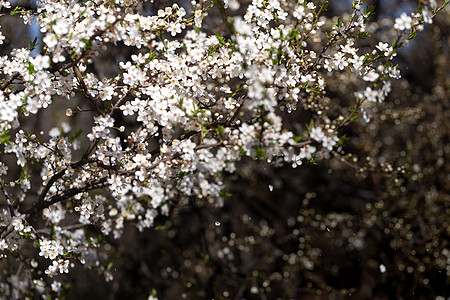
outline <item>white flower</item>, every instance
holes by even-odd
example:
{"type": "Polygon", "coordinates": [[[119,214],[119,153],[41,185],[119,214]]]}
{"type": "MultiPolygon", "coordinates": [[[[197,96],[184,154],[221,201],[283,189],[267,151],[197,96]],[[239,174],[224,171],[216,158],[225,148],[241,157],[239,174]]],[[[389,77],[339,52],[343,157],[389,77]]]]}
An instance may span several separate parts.
{"type": "Polygon", "coordinates": [[[50,67],[50,60],[49,56],[45,55],[44,56],[39,54],[34,58],[31,58],[30,61],[33,64],[34,68],[36,71],[46,69],[50,67]]]}
{"type": "Polygon", "coordinates": [[[306,158],[304,159],[310,160],[312,157],[312,153],[313,155],[316,151],[316,147],[307,145],[305,147],[301,148],[299,154],[299,158],[301,159],[306,158]]]}
{"type": "Polygon", "coordinates": [[[0,162],[0,176],[2,175],[6,175],[8,170],[8,165],[7,167],[4,163],[0,162]]]}
{"type": "Polygon", "coordinates": [[[59,282],[58,281],[54,281],[51,285],[51,287],[53,291],[59,293],[57,292],[61,291],[62,284],[59,282]]]}
{"type": "Polygon", "coordinates": [[[380,75],[375,71],[374,70],[370,70],[363,78],[363,80],[371,82],[373,82],[378,79],[380,75]]]}
{"type": "Polygon", "coordinates": [[[424,8],[422,12],[424,22],[428,24],[432,24],[433,20],[432,22],[432,15],[430,11],[429,12],[428,8],[424,8]]]}
{"type": "Polygon", "coordinates": [[[18,231],[22,231],[24,228],[23,220],[19,217],[14,217],[12,221],[12,225],[14,226],[14,230],[18,231]]]}
{"type": "Polygon", "coordinates": [[[307,4],[307,8],[311,10],[315,9],[317,7],[313,4],[315,3],[310,2],[307,4]]]}
{"type": "Polygon", "coordinates": [[[311,129],[310,135],[311,139],[315,139],[314,140],[319,142],[322,141],[325,136],[325,135],[321,127],[315,127],[311,129]]]}
{"type": "Polygon", "coordinates": [[[56,35],[52,33],[47,33],[45,37],[43,38],[43,42],[50,48],[52,49],[53,48],[57,45],[58,41],[56,35]]]}
{"type": "Polygon", "coordinates": [[[355,69],[358,73],[363,65],[363,63],[364,57],[363,56],[354,55],[353,57],[349,59],[349,62],[352,63],[354,69],[355,69]]]}
{"type": "Polygon", "coordinates": [[[411,29],[412,18],[405,13],[402,13],[400,17],[395,19],[395,23],[394,28],[401,31],[411,29]]]}
{"type": "Polygon", "coordinates": [[[8,244],[6,243],[5,239],[1,239],[0,242],[0,250],[4,250],[8,248],[8,244]]]}
{"type": "Polygon", "coordinates": [[[251,98],[257,99],[261,99],[263,98],[264,88],[262,85],[257,82],[256,82],[249,86],[248,91],[248,96],[251,98]]]}
{"type": "Polygon", "coordinates": [[[0,8],[2,7],[7,8],[11,8],[11,6],[10,2],[9,2],[5,0],[1,0],[0,3],[0,8]]]}
{"type": "Polygon", "coordinates": [[[300,6],[302,5],[298,6],[297,6],[294,11],[293,16],[299,20],[302,19],[305,15],[305,10],[304,6],[300,6]]]}
{"type": "Polygon", "coordinates": [[[389,50],[389,45],[390,44],[386,43],[379,42],[377,46],[376,44],[376,48],[380,50],[381,52],[385,52],[389,50]]]}
{"type": "Polygon", "coordinates": [[[334,145],[336,145],[337,141],[339,140],[338,137],[333,135],[334,136],[325,136],[322,141],[322,146],[330,151],[331,151],[334,145]]]}
{"type": "Polygon", "coordinates": [[[68,33],[70,26],[70,25],[67,21],[63,19],[59,19],[53,27],[55,34],[59,35],[63,35],[68,33]]]}
{"type": "Polygon", "coordinates": [[[376,90],[372,90],[372,88],[371,87],[367,87],[365,91],[364,90],[364,95],[368,101],[372,102],[376,102],[378,97],[378,91],[376,90]]]}
{"type": "Polygon", "coordinates": [[[340,52],[336,53],[335,53],[334,57],[335,57],[334,63],[335,67],[341,69],[339,70],[343,70],[347,65],[348,67],[348,63],[344,55],[344,53],[340,52]]]}

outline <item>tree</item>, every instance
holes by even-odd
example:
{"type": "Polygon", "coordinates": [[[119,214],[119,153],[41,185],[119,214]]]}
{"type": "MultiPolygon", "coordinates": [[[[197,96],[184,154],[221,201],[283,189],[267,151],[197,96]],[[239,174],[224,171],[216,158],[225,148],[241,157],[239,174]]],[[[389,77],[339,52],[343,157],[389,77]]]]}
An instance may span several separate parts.
{"type": "MultiPolygon", "coordinates": [[[[228,193],[223,181],[231,174],[240,173],[243,162],[258,161],[271,165],[289,164],[293,167],[335,158],[365,174],[378,171],[397,177],[405,171],[380,161],[369,161],[363,166],[353,159],[353,152],[362,152],[359,145],[352,151],[345,135],[363,138],[367,132],[356,134],[348,131],[356,124],[370,127],[379,119],[394,80],[400,78],[399,67],[393,63],[399,49],[407,45],[448,4],[422,1],[413,14],[402,13],[383,28],[380,20],[372,21],[374,8],[354,0],[350,14],[339,17],[325,17],[327,2],[304,2],[252,1],[242,14],[229,12],[240,7],[237,1],[192,2],[184,7],[174,3],[158,10],[158,5],[133,1],[70,1],[40,1],[36,10],[12,6],[7,1],[2,2],[3,15],[21,17],[26,24],[35,19],[44,34],[41,53],[34,57],[29,54],[38,41],[30,42],[29,48],[17,48],[1,58],[2,92],[0,99],[1,185],[5,205],[2,211],[0,245],[4,257],[0,263],[5,266],[0,292],[7,297],[20,298],[31,294],[60,295],[64,289],[64,274],[83,265],[113,281],[115,247],[129,225],[141,231],[153,227],[164,229],[157,221],[169,219],[182,207],[194,204],[199,211],[205,206],[223,206],[228,193]],[[47,121],[51,125],[38,129],[30,126],[31,121],[44,116],[47,110],[55,117],[47,121]],[[220,18],[208,19],[208,13],[220,18]]],[[[320,251],[311,248],[292,258],[294,266],[299,258],[304,268],[312,270],[320,251]]],[[[275,229],[260,223],[257,230],[270,237],[275,229]]],[[[243,287],[253,294],[259,294],[260,287],[246,283],[243,287]]],[[[360,235],[351,239],[355,249],[362,247],[360,235]]],[[[209,260],[211,250],[205,249],[204,259],[209,260]]],[[[222,248],[222,258],[231,253],[222,248]]],[[[320,279],[316,285],[327,289],[320,279]]],[[[238,289],[236,297],[245,292],[238,289]]]]}

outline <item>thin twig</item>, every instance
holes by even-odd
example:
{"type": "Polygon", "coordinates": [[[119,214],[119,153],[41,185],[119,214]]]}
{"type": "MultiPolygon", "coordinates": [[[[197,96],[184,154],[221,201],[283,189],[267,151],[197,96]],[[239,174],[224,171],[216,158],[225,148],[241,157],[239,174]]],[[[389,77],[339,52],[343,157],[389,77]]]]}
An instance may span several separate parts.
{"type": "Polygon", "coordinates": [[[4,195],[7,201],[7,202],[11,216],[12,217],[14,217],[15,216],[14,209],[10,200],[10,198],[4,186],[3,186],[0,188],[4,195]]]}
{"type": "Polygon", "coordinates": [[[101,115],[101,113],[97,106],[96,101],[91,95],[89,89],[88,89],[81,73],[77,65],[75,64],[74,63],[73,68],[74,72],[78,81],[80,85],[91,105],[98,115],[101,115]]]}
{"type": "Polygon", "coordinates": [[[15,79],[19,77],[20,74],[18,72],[14,72],[11,76],[11,77],[5,80],[0,87],[0,90],[4,91],[5,89],[9,87],[10,83],[11,85],[12,83],[15,79]]]}

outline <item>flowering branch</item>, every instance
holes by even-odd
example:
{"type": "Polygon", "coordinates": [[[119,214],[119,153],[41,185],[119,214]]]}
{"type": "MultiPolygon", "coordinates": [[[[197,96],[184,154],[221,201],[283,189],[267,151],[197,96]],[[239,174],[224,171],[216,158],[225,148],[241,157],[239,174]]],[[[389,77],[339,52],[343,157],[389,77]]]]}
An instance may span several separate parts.
{"type": "MultiPolygon", "coordinates": [[[[0,251],[10,251],[18,257],[33,247],[39,247],[39,255],[50,261],[44,273],[50,277],[69,272],[70,261],[76,259],[81,262],[85,253],[99,257],[97,267],[107,278],[112,278],[107,262],[94,241],[86,242],[88,226],[67,227],[77,218],[79,224],[101,225],[101,235],[119,239],[126,223],[133,223],[140,231],[153,226],[157,216],[171,214],[172,204],[201,199],[220,207],[227,196],[223,175],[235,172],[243,157],[278,165],[287,163],[293,167],[333,157],[341,158],[340,150],[344,140],[343,129],[362,115],[366,123],[391,92],[391,80],[400,78],[398,67],[391,62],[398,48],[445,6],[429,11],[428,4],[420,6],[418,12],[411,15],[402,14],[385,36],[398,37],[392,44],[380,41],[359,42],[369,36],[371,9],[362,9],[364,1],[354,0],[352,12],[348,19],[335,22],[323,16],[328,0],[317,6],[315,2],[252,1],[242,16],[229,17],[229,2],[192,2],[189,17],[186,9],[175,4],[150,14],[142,11],[138,1],[65,1],[41,0],[36,11],[19,13],[26,23],[35,18],[43,34],[41,54],[32,57],[29,49],[14,49],[9,56],[0,57],[0,72],[5,78],[0,87],[0,153],[12,155],[15,162],[0,160],[1,188],[9,206],[0,219],[0,251]],[[52,127],[38,132],[26,124],[30,116],[46,109],[59,110],[63,105],[66,119],[48,120],[52,127]],[[215,35],[207,35],[202,21],[216,4],[227,31],[219,29],[215,35]],[[355,93],[342,104],[332,89],[339,90],[341,77],[346,79],[355,93]],[[120,48],[118,61],[109,57],[111,47],[120,48]],[[104,60],[105,71],[90,67],[97,60],[104,60]],[[82,110],[77,104],[87,99],[93,110],[82,110]],[[46,222],[33,222],[40,213],[46,222]],[[14,195],[14,208],[8,194],[14,195]],[[83,148],[85,137],[91,142],[83,148]],[[80,116],[81,111],[95,111],[80,116]]],[[[43,293],[57,292],[55,287],[45,287],[43,293]]],[[[28,296],[25,289],[20,296],[28,296]]]]}

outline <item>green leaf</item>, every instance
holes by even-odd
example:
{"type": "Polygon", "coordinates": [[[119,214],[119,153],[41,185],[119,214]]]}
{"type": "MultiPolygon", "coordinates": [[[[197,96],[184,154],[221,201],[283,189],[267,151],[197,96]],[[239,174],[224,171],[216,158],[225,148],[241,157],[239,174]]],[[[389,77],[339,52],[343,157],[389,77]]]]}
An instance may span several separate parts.
{"type": "Polygon", "coordinates": [[[233,195],[225,190],[221,190],[220,195],[220,197],[224,198],[229,197],[230,197],[233,195]]]}
{"type": "Polygon", "coordinates": [[[265,158],[267,156],[267,152],[260,147],[258,146],[255,148],[256,152],[256,157],[259,158],[265,158]]]}
{"type": "Polygon", "coordinates": [[[358,115],[354,114],[356,115],[351,116],[349,119],[350,122],[353,122],[357,120],[358,119],[358,115]]]}
{"type": "Polygon", "coordinates": [[[12,143],[10,141],[10,136],[8,135],[3,135],[5,136],[0,136],[0,144],[11,145],[12,143]]]}
{"type": "Polygon", "coordinates": [[[109,111],[111,107],[111,103],[108,101],[104,101],[104,108],[106,112],[110,112],[109,111]]]}
{"type": "Polygon", "coordinates": [[[407,38],[409,39],[407,40],[410,40],[416,37],[417,33],[415,30],[414,33],[413,31],[410,35],[409,34],[407,38]]]}
{"type": "Polygon", "coordinates": [[[113,264],[111,261],[107,266],[106,270],[110,270],[112,268],[113,264]]]}
{"type": "Polygon", "coordinates": [[[368,17],[372,16],[374,13],[375,11],[375,7],[376,6],[373,5],[369,6],[366,10],[365,15],[368,17]]]}
{"type": "Polygon", "coordinates": [[[226,45],[226,41],[224,37],[223,37],[218,33],[216,33],[216,36],[219,42],[219,46],[222,46],[226,45]]]}
{"type": "Polygon", "coordinates": [[[13,16],[20,13],[20,12],[25,11],[25,8],[18,6],[17,6],[13,9],[15,10],[11,12],[10,15],[13,16]]]}
{"type": "Polygon", "coordinates": [[[207,135],[209,132],[208,127],[207,129],[204,125],[201,129],[201,131],[203,135],[207,135]]]}
{"type": "Polygon", "coordinates": [[[239,155],[242,156],[246,156],[247,154],[245,150],[241,147],[240,147],[239,151],[239,155]]]}
{"type": "Polygon", "coordinates": [[[338,146],[342,145],[346,142],[350,140],[350,138],[345,135],[344,135],[340,137],[338,142],[337,143],[338,146]]]}
{"type": "Polygon", "coordinates": [[[311,119],[309,124],[306,124],[307,130],[309,133],[311,130],[314,126],[314,121],[315,120],[311,119]]]}
{"type": "Polygon", "coordinates": [[[146,59],[146,63],[148,63],[154,59],[156,58],[156,53],[154,51],[150,51],[149,53],[149,57],[146,59]]]}
{"type": "Polygon", "coordinates": [[[398,43],[398,39],[395,39],[392,45],[393,48],[395,49],[397,47],[398,43]]]}
{"type": "Polygon", "coordinates": [[[358,34],[357,38],[360,39],[364,39],[369,36],[369,33],[367,32],[362,32],[358,34]]]}
{"type": "Polygon", "coordinates": [[[156,289],[152,289],[151,293],[150,291],[150,296],[157,298],[155,297],[157,297],[157,293],[156,289]]]}
{"type": "Polygon", "coordinates": [[[296,143],[300,142],[302,139],[300,136],[294,136],[293,138],[296,143]]]}
{"type": "Polygon", "coordinates": [[[155,229],[156,231],[167,230],[167,226],[165,225],[159,225],[155,227],[155,229]]]}
{"type": "Polygon", "coordinates": [[[224,132],[224,126],[222,125],[218,125],[216,129],[217,133],[219,133],[219,134],[224,132]]]}
{"type": "Polygon", "coordinates": [[[176,177],[181,179],[185,177],[191,173],[189,172],[183,172],[183,171],[179,173],[176,175],[176,177]]]}
{"type": "Polygon", "coordinates": [[[35,37],[31,42],[30,40],[29,45],[30,51],[33,51],[35,48],[36,50],[37,45],[39,45],[39,43],[37,41],[37,37],[35,37]]]}
{"type": "Polygon", "coordinates": [[[317,165],[316,158],[317,160],[317,156],[316,154],[312,154],[312,158],[307,162],[310,164],[317,165]]]}
{"type": "Polygon", "coordinates": [[[78,129],[80,130],[75,131],[74,135],[70,138],[69,139],[70,142],[72,142],[76,139],[81,136],[82,130],[83,129],[78,129]]]}
{"type": "Polygon", "coordinates": [[[36,72],[34,68],[34,65],[30,63],[29,63],[27,67],[26,68],[29,72],[29,74],[37,73],[36,72]]]}

